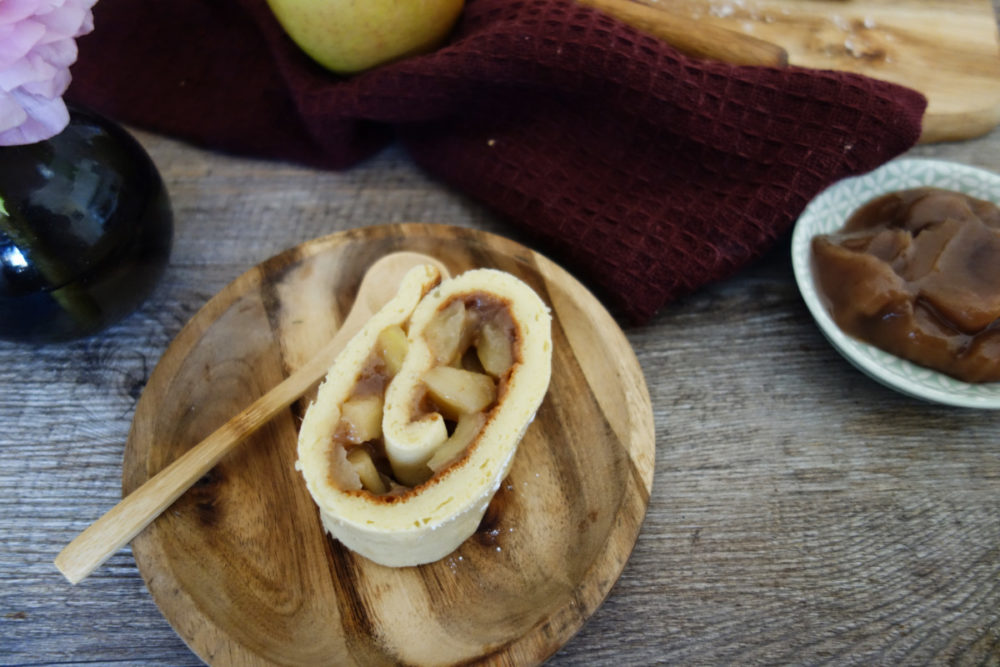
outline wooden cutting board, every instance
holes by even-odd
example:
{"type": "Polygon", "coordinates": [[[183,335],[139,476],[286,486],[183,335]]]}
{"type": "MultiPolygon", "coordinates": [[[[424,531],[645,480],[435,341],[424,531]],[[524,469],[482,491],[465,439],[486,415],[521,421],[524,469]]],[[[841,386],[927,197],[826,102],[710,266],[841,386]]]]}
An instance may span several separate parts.
{"type": "Polygon", "coordinates": [[[346,550],[322,531],[317,511],[294,464],[298,425],[310,395],[279,416],[226,458],[133,541],[133,554],[155,602],[181,637],[207,663],[219,665],[322,664],[444,664],[486,661],[520,665],[540,662],[557,650],[599,606],[620,574],[636,540],[651,492],[655,453],[652,410],[643,376],[627,339],[598,301],[564,270],[523,246],[482,232],[434,225],[411,224],[364,228],[316,240],[283,253],[244,274],[207,303],[176,337],[155,369],[137,407],[123,464],[123,493],[130,492],[308,359],[336,330],[368,265],[385,253],[405,249],[434,254],[455,274],[479,266],[500,268],[527,280],[553,311],[553,379],[543,404],[521,443],[512,468],[475,535],[450,556],[429,566],[395,569],[379,566],[346,550]]]}
{"type": "Polygon", "coordinates": [[[787,51],[790,64],[812,68],[850,71],[905,85],[924,93],[928,100],[922,143],[966,139],[987,133],[1000,122],[1000,51],[996,19],[991,0],[636,0],[680,16],[738,31],[780,45],[787,51]]]}

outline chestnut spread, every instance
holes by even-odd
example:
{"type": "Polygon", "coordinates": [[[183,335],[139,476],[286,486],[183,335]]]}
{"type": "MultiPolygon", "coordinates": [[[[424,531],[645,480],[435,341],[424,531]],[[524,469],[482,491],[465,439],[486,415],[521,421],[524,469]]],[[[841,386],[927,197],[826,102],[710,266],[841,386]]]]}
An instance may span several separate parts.
{"type": "Polygon", "coordinates": [[[812,239],[813,272],[821,295],[838,326],[847,333],[893,354],[968,382],[1000,382],[1000,210],[994,204],[948,190],[926,187],[885,194],[858,209],[839,232],[812,239]]]}

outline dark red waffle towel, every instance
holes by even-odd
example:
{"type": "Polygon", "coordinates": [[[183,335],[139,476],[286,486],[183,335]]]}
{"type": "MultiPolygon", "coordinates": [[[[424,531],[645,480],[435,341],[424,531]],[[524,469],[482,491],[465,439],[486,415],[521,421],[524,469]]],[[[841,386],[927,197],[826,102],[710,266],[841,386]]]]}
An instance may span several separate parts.
{"type": "Polygon", "coordinates": [[[685,58],[669,46],[570,0],[470,0],[449,42],[439,50],[346,79],[314,66],[285,36],[262,0],[101,0],[95,7],[95,32],[82,39],[69,98],[127,123],[233,153],[291,160],[331,168],[346,168],[398,137],[420,165],[443,180],[485,202],[533,235],[542,250],[574,270],[634,321],[643,322],[669,300],[732,273],[767,250],[783,234],[812,197],[835,180],[872,169],[909,148],[918,138],[926,99],[914,91],[855,75],[804,70],[737,67],[685,58]]]}

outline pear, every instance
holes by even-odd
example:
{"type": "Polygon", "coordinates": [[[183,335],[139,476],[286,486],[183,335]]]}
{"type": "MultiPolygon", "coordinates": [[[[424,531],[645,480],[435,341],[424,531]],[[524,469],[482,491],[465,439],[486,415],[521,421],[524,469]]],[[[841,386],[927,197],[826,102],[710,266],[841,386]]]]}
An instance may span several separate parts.
{"type": "Polygon", "coordinates": [[[444,40],[463,10],[464,0],[267,0],[272,11],[287,34],[300,48],[323,67],[340,74],[353,74],[393,61],[432,50],[444,40]]]}

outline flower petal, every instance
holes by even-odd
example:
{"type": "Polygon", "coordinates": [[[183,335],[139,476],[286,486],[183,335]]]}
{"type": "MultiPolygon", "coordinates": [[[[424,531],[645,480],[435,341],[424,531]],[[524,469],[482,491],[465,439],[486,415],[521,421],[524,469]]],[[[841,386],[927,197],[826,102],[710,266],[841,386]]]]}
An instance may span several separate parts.
{"type": "Polygon", "coordinates": [[[23,21],[15,26],[0,26],[0,69],[4,69],[27,55],[45,36],[45,27],[42,23],[35,21],[23,21]]]}
{"type": "Polygon", "coordinates": [[[9,67],[0,71],[0,89],[13,92],[19,87],[31,83],[35,83],[55,76],[58,69],[34,53],[30,53],[27,57],[20,59],[9,67]]]}
{"type": "Polygon", "coordinates": [[[68,87],[71,79],[69,68],[78,56],[75,38],[94,30],[92,8],[97,0],[0,0],[0,145],[31,143],[51,137],[61,131],[69,121],[68,111],[61,97],[68,87]]]}
{"type": "Polygon", "coordinates": [[[24,123],[27,119],[27,113],[16,99],[9,93],[0,90],[0,133],[15,128],[24,123]]]}
{"type": "Polygon", "coordinates": [[[33,143],[47,139],[59,133],[68,125],[69,119],[68,111],[61,97],[55,99],[36,97],[25,93],[15,92],[14,96],[27,115],[27,119],[17,127],[0,133],[0,145],[9,145],[33,143]]]}
{"type": "Polygon", "coordinates": [[[30,17],[36,15],[39,5],[38,0],[4,0],[0,5],[0,25],[13,24],[30,17]]]}

